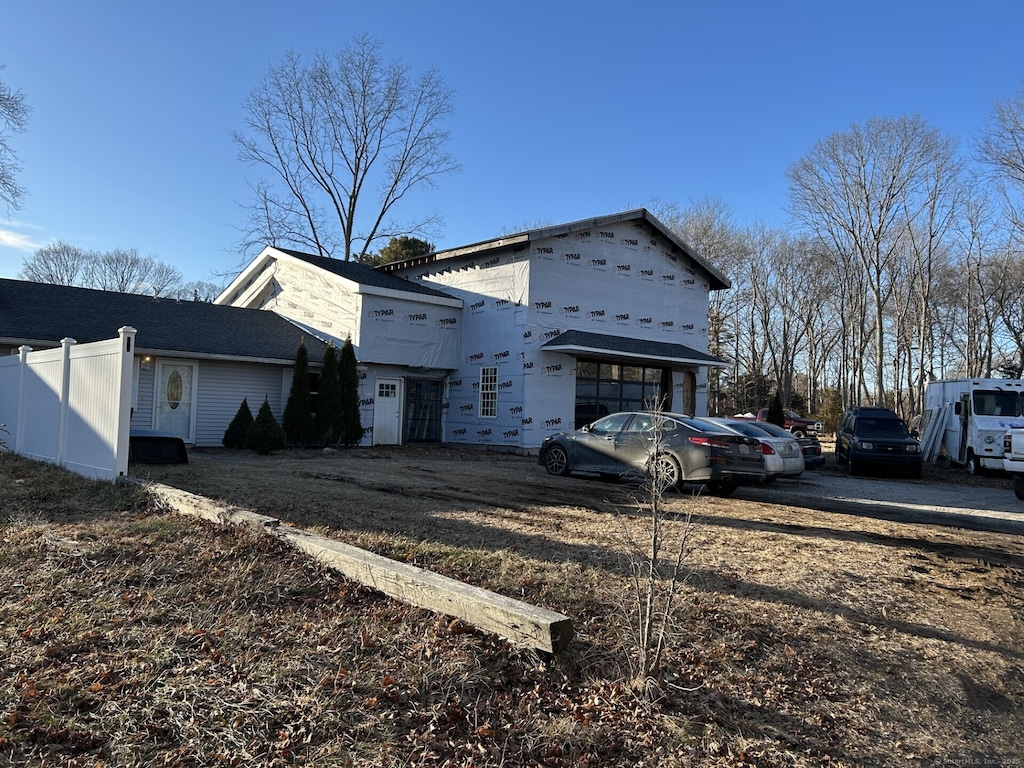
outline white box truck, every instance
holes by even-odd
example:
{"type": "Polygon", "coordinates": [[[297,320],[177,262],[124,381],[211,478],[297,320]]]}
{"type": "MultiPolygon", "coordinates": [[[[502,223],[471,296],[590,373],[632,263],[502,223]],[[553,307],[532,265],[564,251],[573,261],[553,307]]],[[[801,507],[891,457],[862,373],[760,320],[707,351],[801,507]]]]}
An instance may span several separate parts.
{"type": "Polygon", "coordinates": [[[984,469],[1003,469],[1003,438],[1008,429],[1024,426],[1024,379],[991,379],[977,378],[929,382],[925,390],[924,405],[920,427],[922,449],[925,461],[933,461],[943,457],[954,463],[965,465],[972,475],[984,469]]]}
{"type": "Polygon", "coordinates": [[[1013,488],[1018,499],[1024,500],[1024,428],[1011,428],[1006,431],[1003,442],[1003,467],[1013,478],[1013,488]]]}

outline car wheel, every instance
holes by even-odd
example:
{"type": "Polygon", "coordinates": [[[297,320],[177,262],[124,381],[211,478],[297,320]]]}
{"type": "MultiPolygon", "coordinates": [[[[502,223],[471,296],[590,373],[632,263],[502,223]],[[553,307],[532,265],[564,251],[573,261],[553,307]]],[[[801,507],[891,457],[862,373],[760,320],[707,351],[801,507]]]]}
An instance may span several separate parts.
{"type": "Polygon", "coordinates": [[[1018,499],[1024,500],[1024,477],[1020,474],[1015,474],[1013,484],[1015,494],[1018,499]]]}
{"type": "Polygon", "coordinates": [[[966,468],[969,475],[974,476],[979,476],[983,474],[983,468],[979,458],[975,453],[970,453],[968,457],[966,468]]]}
{"type": "Polygon", "coordinates": [[[860,474],[861,470],[859,463],[855,462],[851,454],[847,459],[847,464],[848,474],[851,476],[855,476],[860,474]]]}
{"type": "Polygon", "coordinates": [[[544,458],[544,466],[548,473],[552,475],[564,476],[569,474],[569,465],[567,452],[561,445],[553,445],[547,449],[544,458]]]}
{"type": "Polygon", "coordinates": [[[911,479],[922,479],[922,466],[915,466],[910,470],[908,474],[911,479]]]}
{"type": "Polygon", "coordinates": [[[716,496],[725,497],[730,496],[738,488],[738,482],[734,479],[711,482],[707,486],[710,493],[716,496]]]}
{"type": "Polygon", "coordinates": [[[806,430],[802,429],[796,429],[791,432],[797,438],[806,438],[807,436],[806,430]]]}
{"type": "Polygon", "coordinates": [[[668,454],[659,454],[653,461],[649,469],[649,473],[653,479],[660,482],[660,490],[663,491],[677,486],[681,479],[681,472],[679,464],[674,457],[668,454]]]}

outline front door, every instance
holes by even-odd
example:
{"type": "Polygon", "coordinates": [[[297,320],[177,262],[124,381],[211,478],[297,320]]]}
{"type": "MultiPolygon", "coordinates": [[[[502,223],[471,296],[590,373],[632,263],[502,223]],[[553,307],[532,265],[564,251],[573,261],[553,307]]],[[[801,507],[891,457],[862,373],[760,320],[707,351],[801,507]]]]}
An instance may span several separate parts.
{"type": "Polygon", "coordinates": [[[374,401],[373,434],[373,445],[396,445],[401,443],[401,400],[400,396],[401,384],[401,379],[380,378],[376,379],[376,393],[374,401]]]}
{"type": "Polygon", "coordinates": [[[193,362],[171,362],[159,361],[158,366],[154,425],[156,429],[169,432],[179,437],[186,443],[194,443],[195,422],[194,418],[196,393],[195,378],[197,364],[193,362]]]}

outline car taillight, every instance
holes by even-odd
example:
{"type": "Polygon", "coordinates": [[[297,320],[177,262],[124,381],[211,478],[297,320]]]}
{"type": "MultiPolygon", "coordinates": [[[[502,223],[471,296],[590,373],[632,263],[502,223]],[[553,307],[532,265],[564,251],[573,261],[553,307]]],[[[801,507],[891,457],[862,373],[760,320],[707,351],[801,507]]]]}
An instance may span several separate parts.
{"type": "Polygon", "coordinates": [[[1012,453],[1012,433],[1008,433],[1004,435],[1003,442],[1003,450],[1004,454],[1012,453]]]}
{"type": "Polygon", "coordinates": [[[762,442],[761,447],[761,451],[763,455],[774,455],[776,452],[771,445],[762,442]]]}
{"type": "Polygon", "coordinates": [[[698,437],[694,436],[688,438],[691,443],[698,445],[724,449],[730,449],[730,443],[722,440],[708,437],[698,437]]]}

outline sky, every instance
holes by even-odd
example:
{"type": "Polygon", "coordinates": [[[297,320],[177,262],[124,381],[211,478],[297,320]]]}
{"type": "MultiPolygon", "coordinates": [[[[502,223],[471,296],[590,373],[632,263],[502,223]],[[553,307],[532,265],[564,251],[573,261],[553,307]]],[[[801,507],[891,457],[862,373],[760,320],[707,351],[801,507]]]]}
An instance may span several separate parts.
{"type": "Polygon", "coordinates": [[[933,127],[959,140],[966,155],[997,101],[1015,98],[1024,83],[1024,4],[1015,0],[856,0],[648,0],[644,3],[518,0],[514,3],[311,0],[181,0],[171,4],[106,0],[4,0],[0,15],[0,78],[25,96],[32,112],[27,131],[10,139],[23,167],[17,181],[30,192],[19,212],[0,209],[0,277],[15,277],[35,250],[57,240],[98,252],[129,247],[177,266],[185,280],[224,282],[247,262],[237,247],[256,170],[241,161],[230,133],[245,129],[244,101],[263,75],[290,50],[306,57],[338,51],[364,32],[381,40],[383,54],[420,73],[434,67],[455,91],[455,113],[447,122],[450,150],[463,171],[403,201],[403,218],[439,211],[445,226],[432,240],[439,249],[467,245],[538,225],[566,223],[666,201],[684,208],[707,198],[725,202],[737,224],[787,225],[787,168],[825,137],[872,118],[919,114],[933,127]]]}

